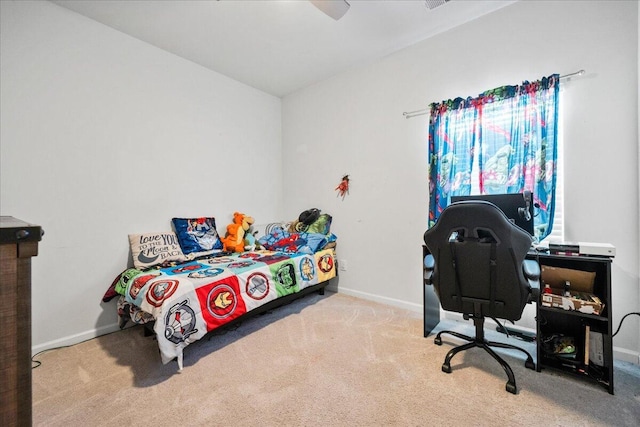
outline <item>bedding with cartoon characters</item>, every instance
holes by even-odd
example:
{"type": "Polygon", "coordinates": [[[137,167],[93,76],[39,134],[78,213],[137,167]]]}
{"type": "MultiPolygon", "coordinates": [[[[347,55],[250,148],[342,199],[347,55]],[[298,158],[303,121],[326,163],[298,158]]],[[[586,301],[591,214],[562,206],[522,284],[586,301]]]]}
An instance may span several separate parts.
{"type": "MultiPolygon", "coordinates": [[[[204,337],[207,333],[267,307],[272,307],[310,291],[321,290],[337,277],[335,248],[336,238],[330,231],[331,216],[324,214],[322,219],[315,214],[308,218],[301,215],[298,220],[283,224],[277,223],[265,227],[264,235],[255,240],[252,245],[242,252],[223,252],[213,218],[172,219],[174,231],[129,236],[134,266],[118,275],[103,298],[104,302],[118,296],[117,307],[121,329],[129,322],[152,325],[158,342],[162,363],[177,360],[179,370],[183,369],[183,350],[190,344],[204,337]],[[319,221],[323,223],[322,227],[309,227],[319,221]]],[[[252,235],[258,234],[249,227],[245,232],[252,235]]]]}

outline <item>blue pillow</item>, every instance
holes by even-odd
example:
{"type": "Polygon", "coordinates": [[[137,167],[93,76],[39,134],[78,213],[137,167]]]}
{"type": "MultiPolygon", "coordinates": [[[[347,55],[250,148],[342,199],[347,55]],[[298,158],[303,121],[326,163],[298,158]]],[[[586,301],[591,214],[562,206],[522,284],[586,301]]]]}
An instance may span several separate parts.
{"type": "Polygon", "coordinates": [[[172,222],[184,255],[222,249],[223,247],[216,229],[215,218],[211,217],[202,217],[198,218],[173,218],[172,222]]]}

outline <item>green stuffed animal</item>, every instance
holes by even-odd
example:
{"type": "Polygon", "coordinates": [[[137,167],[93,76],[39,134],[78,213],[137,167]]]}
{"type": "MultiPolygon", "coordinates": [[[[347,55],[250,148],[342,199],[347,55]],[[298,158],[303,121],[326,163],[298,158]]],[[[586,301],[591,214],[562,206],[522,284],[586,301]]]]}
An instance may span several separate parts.
{"type": "Polygon", "coordinates": [[[246,231],[244,237],[244,247],[245,251],[254,251],[260,249],[260,245],[256,238],[258,231],[254,229],[252,223],[246,231]]]}

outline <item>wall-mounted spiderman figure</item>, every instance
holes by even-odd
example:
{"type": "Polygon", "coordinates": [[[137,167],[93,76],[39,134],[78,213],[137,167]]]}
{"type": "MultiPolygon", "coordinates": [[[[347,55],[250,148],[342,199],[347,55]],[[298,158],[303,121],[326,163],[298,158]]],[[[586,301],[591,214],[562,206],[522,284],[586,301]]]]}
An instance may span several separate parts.
{"type": "Polygon", "coordinates": [[[342,177],[342,180],[339,185],[334,189],[338,192],[338,196],[341,196],[344,201],[344,199],[346,194],[349,194],[349,185],[350,181],[349,176],[350,175],[346,174],[342,177]]]}

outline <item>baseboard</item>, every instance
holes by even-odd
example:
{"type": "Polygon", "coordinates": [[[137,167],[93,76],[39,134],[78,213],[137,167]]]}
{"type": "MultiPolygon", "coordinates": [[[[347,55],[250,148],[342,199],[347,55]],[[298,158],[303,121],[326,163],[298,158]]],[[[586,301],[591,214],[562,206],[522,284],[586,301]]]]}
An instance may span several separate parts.
{"type": "Polygon", "coordinates": [[[640,365],[640,353],[617,347],[613,346],[613,354],[614,360],[618,360],[640,365]]]}
{"type": "Polygon", "coordinates": [[[422,305],[386,297],[381,296],[364,292],[358,291],[340,286],[339,288],[336,286],[331,285],[327,286],[327,290],[340,293],[347,295],[396,307],[408,310],[422,315],[423,311],[422,305]]]}
{"type": "Polygon", "coordinates": [[[114,323],[109,325],[104,326],[61,338],[33,346],[32,347],[32,356],[47,350],[73,345],[110,333],[120,330],[118,323],[114,323]]]}

